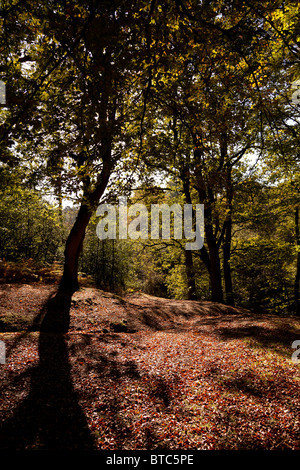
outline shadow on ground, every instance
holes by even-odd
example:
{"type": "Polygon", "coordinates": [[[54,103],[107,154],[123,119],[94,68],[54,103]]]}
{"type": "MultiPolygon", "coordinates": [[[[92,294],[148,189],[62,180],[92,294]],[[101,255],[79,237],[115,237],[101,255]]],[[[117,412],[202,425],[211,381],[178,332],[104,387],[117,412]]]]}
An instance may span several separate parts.
{"type": "MultiPolygon", "coordinates": [[[[143,368],[141,358],[143,351],[147,352],[147,348],[137,335],[122,334],[136,331],[151,332],[149,338],[157,331],[165,330],[168,335],[157,335],[161,343],[157,343],[163,357],[175,334],[185,331],[199,333],[199,343],[205,335],[217,338],[215,348],[221,344],[219,340],[250,339],[255,347],[285,348],[291,344],[299,330],[285,320],[254,316],[244,311],[206,302],[183,302],[171,301],[145,296],[131,296],[113,303],[104,303],[103,296],[97,300],[93,298],[77,299],[74,316],[76,327],[67,334],[70,320],[71,297],[59,292],[45,303],[30,331],[39,331],[39,360],[38,365],[25,372],[30,378],[30,389],[24,400],[0,427],[0,450],[89,450],[104,445],[117,449],[126,449],[135,444],[148,449],[173,448],[179,440],[161,442],[161,431],[175,411],[179,421],[166,431],[173,436],[173,428],[195,421],[195,404],[191,398],[180,374],[171,373],[163,361],[155,362],[156,355],[145,354],[145,359],[151,363],[143,368]],[[120,335],[114,329],[103,331],[103,317],[106,322],[118,318],[114,326],[120,328],[119,320],[124,318],[120,335]],[[87,318],[96,320],[92,330],[83,328],[87,318]],[[83,327],[82,331],[78,334],[77,325],[83,327]],[[101,442],[113,438],[111,442],[101,442]]],[[[241,371],[238,375],[235,367],[232,372],[217,362],[218,356],[212,354],[212,366],[208,369],[211,351],[207,350],[208,356],[198,360],[200,386],[208,386],[208,394],[213,390],[215,382],[234,398],[241,392],[252,402],[253,397],[262,400],[271,392],[273,397],[287,397],[282,391],[286,390],[294,397],[299,383],[281,380],[280,375],[274,379],[241,371]]],[[[195,403],[207,414],[220,447],[233,445],[227,433],[232,432],[233,439],[239,432],[240,424],[248,419],[246,401],[243,410],[237,405],[230,405],[227,410],[222,403],[208,401],[212,410],[210,414],[209,407],[201,408],[201,400],[195,403]]],[[[182,353],[183,366],[186,353],[187,369],[193,375],[197,358],[179,342],[176,351],[182,353]]],[[[256,436],[246,434],[240,437],[239,445],[249,448],[264,446],[265,442],[256,444],[256,436]]],[[[269,428],[279,435],[273,439],[281,445],[280,419],[270,414],[269,428]]],[[[197,336],[186,335],[187,348],[195,347],[197,336]]],[[[291,443],[295,442],[296,431],[291,428],[290,434],[291,443]]],[[[200,343],[198,353],[204,348],[200,343]]],[[[263,423],[265,418],[259,415],[263,423]]]]}
{"type": "Polygon", "coordinates": [[[34,449],[43,450],[86,450],[93,449],[93,441],[84,415],[78,403],[77,397],[72,384],[67,346],[64,335],[59,329],[62,325],[66,330],[69,319],[69,312],[71,297],[58,292],[55,296],[48,301],[41,313],[41,331],[39,335],[39,363],[31,372],[31,385],[29,395],[14,412],[13,416],[4,422],[0,428],[0,450],[30,450],[34,449]]]}
{"type": "Polygon", "coordinates": [[[240,323],[240,325],[236,325],[222,326],[216,329],[216,333],[220,339],[227,341],[233,339],[246,339],[250,341],[249,346],[271,350],[282,356],[288,356],[290,357],[293,351],[292,346],[293,341],[300,338],[300,331],[293,324],[289,324],[289,320],[279,320],[273,319],[272,324],[259,324],[258,319],[256,324],[252,324],[252,325],[240,323]]]}

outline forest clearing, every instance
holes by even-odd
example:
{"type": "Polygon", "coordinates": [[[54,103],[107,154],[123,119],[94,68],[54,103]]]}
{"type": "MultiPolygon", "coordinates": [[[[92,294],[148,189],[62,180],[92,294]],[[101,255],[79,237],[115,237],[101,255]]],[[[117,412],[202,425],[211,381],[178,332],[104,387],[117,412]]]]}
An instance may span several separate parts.
{"type": "Polygon", "coordinates": [[[34,324],[50,294],[55,292],[56,286],[33,284],[2,284],[0,291],[0,321],[7,331],[0,333],[0,339],[5,342],[7,354],[6,364],[1,365],[1,446],[1,450],[151,450],[155,449],[226,450],[300,450],[299,422],[300,410],[299,382],[300,378],[299,364],[292,362],[292,342],[300,337],[300,318],[265,315],[255,315],[246,310],[209,302],[164,299],[139,293],[125,296],[113,295],[94,288],[82,288],[73,295],[70,307],[70,326],[67,334],[39,332],[34,324]]]}

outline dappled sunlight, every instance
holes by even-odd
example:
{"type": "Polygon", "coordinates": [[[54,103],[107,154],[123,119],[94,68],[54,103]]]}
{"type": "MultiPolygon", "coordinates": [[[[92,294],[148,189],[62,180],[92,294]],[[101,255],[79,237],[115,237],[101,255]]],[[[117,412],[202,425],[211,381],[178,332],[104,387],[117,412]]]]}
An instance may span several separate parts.
{"type": "Polygon", "coordinates": [[[192,303],[188,301],[170,301],[149,296],[122,297],[104,294],[96,289],[83,289],[70,299],[70,328],[67,333],[27,332],[4,333],[0,335],[6,344],[8,353],[7,364],[1,366],[1,448],[16,448],[52,449],[69,448],[118,450],[125,449],[299,449],[299,366],[291,361],[291,341],[298,335],[300,324],[296,318],[283,321],[276,317],[264,318],[223,306],[223,315],[213,303],[192,303]],[[121,322],[124,328],[118,331],[114,326],[121,322]]]}

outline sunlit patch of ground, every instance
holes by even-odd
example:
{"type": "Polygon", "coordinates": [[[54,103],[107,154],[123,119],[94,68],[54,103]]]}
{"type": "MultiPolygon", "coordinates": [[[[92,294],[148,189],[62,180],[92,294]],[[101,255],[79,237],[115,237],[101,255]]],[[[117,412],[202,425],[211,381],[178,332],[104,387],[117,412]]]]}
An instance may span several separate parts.
{"type": "MultiPolygon", "coordinates": [[[[0,365],[1,383],[0,419],[2,424],[0,438],[0,448],[28,449],[55,448],[136,449],[300,449],[300,365],[292,362],[292,342],[300,338],[300,320],[295,318],[266,317],[208,302],[173,301],[141,295],[118,297],[92,289],[84,289],[74,294],[71,305],[71,326],[68,334],[60,335],[32,331],[2,332],[0,338],[6,344],[7,360],[5,365],[0,365]]],[[[11,305],[10,314],[25,316],[29,325],[33,317],[29,310],[35,305],[35,316],[39,313],[38,303],[47,298],[47,289],[42,292],[31,286],[28,290],[27,308],[25,289],[10,288],[11,300],[0,298],[0,318],[5,316],[3,305],[11,305]],[[18,295],[24,308],[16,309],[18,295]]]]}

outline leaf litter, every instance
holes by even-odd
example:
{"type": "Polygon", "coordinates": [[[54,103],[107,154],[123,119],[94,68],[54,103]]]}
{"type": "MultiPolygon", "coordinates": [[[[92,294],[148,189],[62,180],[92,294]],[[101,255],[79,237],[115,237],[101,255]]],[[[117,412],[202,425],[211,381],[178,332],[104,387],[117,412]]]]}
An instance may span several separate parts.
{"type": "Polygon", "coordinates": [[[212,450],[254,449],[273,450],[300,450],[300,399],[299,392],[300,376],[299,365],[292,362],[292,342],[300,337],[300,320],[294,317],[285,317],[256,315],[245,310],[207,302],[178,301],[157,298],[141,294],[118,296],[90,288],[84,288],[73,295],[70,311],[70,330],[64,335],[45,334],[29,329],[34,317],[49,294],[49,289],[39,286],[10,286],[3,289],[9,296],[0,296],[0,320],[6,318],[6,327],[0,338],[6,344],[7,362],[0,366],[0,449],[26,449],[87,448],[117,450],[169,449],[212,450]],[[7,312],[17,317],[20,313],[18,299],[22,301],[22,331],[16,318],[11,324],[18,331],[8,331],[7,312]],[[21,431],[16,434],[16,429],[21,419],[30,427],[25,437],[21,431]]]}

